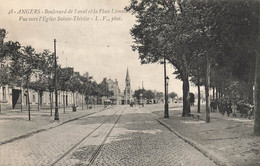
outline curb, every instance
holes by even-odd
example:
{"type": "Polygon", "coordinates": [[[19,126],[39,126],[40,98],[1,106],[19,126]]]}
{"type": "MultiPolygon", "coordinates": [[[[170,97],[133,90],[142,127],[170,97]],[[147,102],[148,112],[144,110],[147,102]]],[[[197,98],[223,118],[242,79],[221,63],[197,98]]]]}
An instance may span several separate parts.
{"type": "Polygon", "coordinates": [[[232,166],[227,159],[219,155],[214,154],[214,152],[206,149],[204,146],[194,141],[193,140],[183,136],[177,132],[177,131],[169,126],[165,123],[158,119],[155,120],[162,125],[175,134],[180,138],[182,139],[189,144],[199,151],[204,155],[209,158],[218,165],[223,166],[232,166]]]}
{"type": "Polygon", "coordinates": [[[16,136],[12,138],[10,138],[0,142],[0,146],[14,141],[17,140],[24,138],[26,138],[34,134],[41,132],[46,131],[48,130],[62,125],[85,117],[102,111],[108,109],[108,107],[106,108],[104,108],[96,112],[91,113],[74,118],[70,119],[69,119],[65,121],[54,125],[55,126],[48,127],[44,127],[40,129],[38,129],[34,131],[29,132],[18,136],[16,136]]]}

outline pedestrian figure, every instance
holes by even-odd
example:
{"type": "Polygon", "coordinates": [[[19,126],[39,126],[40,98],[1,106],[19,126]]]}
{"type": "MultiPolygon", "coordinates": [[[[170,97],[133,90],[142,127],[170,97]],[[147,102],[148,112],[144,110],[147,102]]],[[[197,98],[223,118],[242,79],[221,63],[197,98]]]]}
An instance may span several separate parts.
{"type": "Polygon", "coordinates": [[[211,112],[215,112],[217,109],[217,102],[214,100],[212,100],[210,104],[211,112]]]}
{"type": "Polygon", "coordinates": [[[233,101],[231,108],[232,108],[233,116],[236,117],[237,109],[238,108],[236,103],[234,102],[233,101]]]}
{"type": "Polygon", "coordinates": [[[194,94],[193,93],[189,93],[190,99],[190,106],[194,106],[195,98],[194,94]]]}

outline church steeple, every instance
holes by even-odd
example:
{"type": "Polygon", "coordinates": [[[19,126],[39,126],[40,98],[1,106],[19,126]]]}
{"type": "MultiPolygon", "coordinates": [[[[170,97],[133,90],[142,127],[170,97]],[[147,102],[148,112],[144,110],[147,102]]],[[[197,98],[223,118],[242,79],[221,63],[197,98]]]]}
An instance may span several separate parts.
{"type": "Polygon", "coordinates": [[[131,100],[132,100],[131,83],[128,69],[127,67],[126,77],[125,84],[126,82],[125,87],[125,93],[124,91],[125,95],[124,97],[125,99],[125,104],[130,104],[131,100]]]}
{"type": "Polygon", "coordinates": [[[126,80],[126,81],[130,81],[130,78],[128,69],[127,67],[126,80]]]}

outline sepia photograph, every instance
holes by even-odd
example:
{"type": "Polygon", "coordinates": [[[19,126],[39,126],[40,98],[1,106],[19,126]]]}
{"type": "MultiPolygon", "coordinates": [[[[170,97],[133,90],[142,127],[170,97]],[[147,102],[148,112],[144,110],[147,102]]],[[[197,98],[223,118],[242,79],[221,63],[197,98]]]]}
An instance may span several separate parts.
{"type": "Polygon", "coordinates": [[[78,0],[74,1],[68,0],[0,0],[0,166],[145,166],[260,166],[260,0],[78,0]]]}

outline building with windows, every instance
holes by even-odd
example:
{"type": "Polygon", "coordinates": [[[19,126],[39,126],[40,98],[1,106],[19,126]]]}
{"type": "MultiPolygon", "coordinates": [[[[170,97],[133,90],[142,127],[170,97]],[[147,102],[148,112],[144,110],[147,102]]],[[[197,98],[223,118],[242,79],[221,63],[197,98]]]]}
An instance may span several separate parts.
{"type": "Polygon", "coordinates": [[[112,91],[113,93],[113,95],[107,98],[111,102],[114,104],[118,104],[117,105],[121,104],[121,95],[120,90],[119,88],[117,79],[114,80],[116,81],[114,81],[110,79],[104,78],[102,82],[106,84],[108,88],[108,91],[112,91]]]}
{"type": "MultiPolygon", "coordinates": [[[[54,96],[54,92],[50,92],[46,90],[44,91],[37,91],[32,89],[28,89],[28,91],[22,87],[13,84],[9,85],[8,83],[1,83],[0,86],[0,110],[21,109],[21,108],[26,109],[28,105],[27,96],[29,93],[29,97],[30,109],[35,110],[43,108],[50,108],[51,104],[52,103],[53,108],[55,104],[54,96]]],[[[71,106],[73,103],[73,96],[72,92],[66,91],[58,91],[58,103],[59,107],[67,106],[71,106]]],[[[39,81],[39,79],[43,79],[41,77],[41,73],[38,71],[34,71],[34,74],[31,76],[30,81],[31,83],[39,81]]],[[[0,59],[0,75],[4,72],[3,70],[11,63],[10,61],[2,59],[1,61],[0,59]]],[[[84,98],[83,96],[77,93],[75,95],[75,104],[79,106],[82,105],[84,98]]],[[[69,72],[74,72],[73,68],[68,68],[69,72]]],[[[66,69],[65,67],[64,70],[66,69]]]]}

